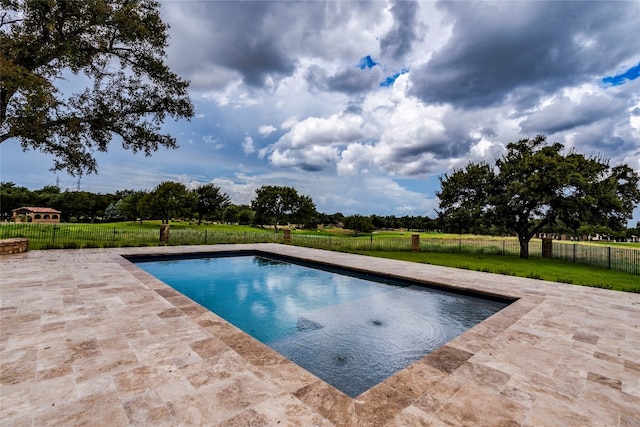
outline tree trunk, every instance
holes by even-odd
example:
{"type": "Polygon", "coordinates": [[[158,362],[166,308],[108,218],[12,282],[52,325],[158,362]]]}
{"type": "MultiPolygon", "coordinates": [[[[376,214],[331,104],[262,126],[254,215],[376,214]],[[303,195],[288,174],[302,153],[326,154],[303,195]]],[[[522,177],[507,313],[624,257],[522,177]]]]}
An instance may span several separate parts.
{"type": "Polygon", "coordinates": [[[524,240],[526,239],[519,238],[520,249],[520,253],[519,257],[522,259],[528,259],[529,253],[529,240],[524,240]]]}

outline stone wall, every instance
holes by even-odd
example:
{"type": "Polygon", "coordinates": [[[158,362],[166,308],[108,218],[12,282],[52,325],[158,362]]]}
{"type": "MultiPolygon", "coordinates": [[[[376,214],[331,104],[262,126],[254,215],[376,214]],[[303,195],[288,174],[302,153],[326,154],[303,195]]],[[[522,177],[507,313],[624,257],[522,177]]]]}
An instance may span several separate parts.
{"type": "Polygon", "coordinates": [[[5,255],[26,252],[28,248],[29,239],[25,238],[12,238],[0,240],[0,255],[5,255]]]}

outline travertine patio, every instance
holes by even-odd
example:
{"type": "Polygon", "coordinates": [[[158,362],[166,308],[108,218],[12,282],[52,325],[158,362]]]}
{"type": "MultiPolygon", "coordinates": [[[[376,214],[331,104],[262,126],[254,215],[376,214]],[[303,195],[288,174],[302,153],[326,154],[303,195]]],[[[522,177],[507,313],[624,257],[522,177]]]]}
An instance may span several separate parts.
{"type": "Polygon", "coordinates": [[[432,426],[455,425],[484,426],[640,426],[640,295],[353,255],[275,244],[245,245],[35,251],[0,257],[0,424],[4,426],[131,425],[156,426],[198,425],[213,426],[432,426]],[[389,274],[518,298],[512,305],[355,399],[349,398],[136,267],[120,255],[240,250],[252,249],[389,274]]]}

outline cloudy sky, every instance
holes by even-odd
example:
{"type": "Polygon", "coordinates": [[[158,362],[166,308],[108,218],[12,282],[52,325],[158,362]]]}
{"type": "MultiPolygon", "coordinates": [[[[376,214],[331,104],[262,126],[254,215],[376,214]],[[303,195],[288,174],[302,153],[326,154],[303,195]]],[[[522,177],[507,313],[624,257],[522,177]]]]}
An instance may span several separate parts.
{"type": "MultiPolygon", "coordinates": [[[[595,2],[559,1],[510,2],[340,1],[260,1],[256,2],[196,1],[163,1],[161,14],[171,26],[167,61],[173,70],[191,81],[191,95],[197,114],[191,121],[166,123],[166,128],[178,138],[179,150],[161,150],[149,158],[124,151],[114,143],[108,154],[97,155],[99,174],[81,177],[80,189],[103,193],[123,189],[150,189],[166,179],[191,185],[212,182],[230,195],[233,203],[249,203],[260,185],[288,185],[313,198],[319,211],[328,213],[435,216],[440,175],[470,161],[493,160],[501,155],[507,142],[543,134],[583,153],[608,157],[612,164],[626,163],[640,172],[640,1],[595,2]]],[[[15,140],[1,144],[1,179],[34,189],[60,182],[62,189],[77,189],[78,179],[50,171],[52,159],[36,151],[22,152],[15,140]]],[[[636,210],[633,224],[640,219],[640,209],[636,210]]]]}

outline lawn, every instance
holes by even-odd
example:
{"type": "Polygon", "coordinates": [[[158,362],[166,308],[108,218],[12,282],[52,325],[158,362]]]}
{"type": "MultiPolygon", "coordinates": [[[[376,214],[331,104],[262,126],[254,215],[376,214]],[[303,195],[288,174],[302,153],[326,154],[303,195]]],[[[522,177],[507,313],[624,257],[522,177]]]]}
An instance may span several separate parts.
{"type": "Polygon", "coordinates": [[[479,271],[545,280],[631,292],[640,292],[640,277],[635,275],[582,265],[554,259],[532,257],[528,259],[521,259],[517,256],[501,255],[481,255],[473,254],[421,252],[417,253],[392,251],[357,251],[357,253],[378,257],[401,260],[479,271]]]}
{"type": "MultiPolygon", "coordinates": [[[[197,223],[185,221],[171,221],[170,226],[171,230],[182,230],[186,229],[218,231],[225,231],[238,233],[247,232],[273,232],[273,229],[257,227],[245,225],[238,225],[218,224],[204,223],[198,226],[197,223]]],[[[146,220],[141,223],[137,221],[135,222],[130,221],[109,223],[91,224],[93,227],[113,229],[115,227],[119,229],[125,229],[129,228],[133,229],[144,228],[158,230],[161,223],[159,220],[146,220]]],[[[63,224],[66,226],[86,227],[90,224],[63,224]]]]}

